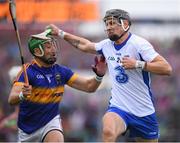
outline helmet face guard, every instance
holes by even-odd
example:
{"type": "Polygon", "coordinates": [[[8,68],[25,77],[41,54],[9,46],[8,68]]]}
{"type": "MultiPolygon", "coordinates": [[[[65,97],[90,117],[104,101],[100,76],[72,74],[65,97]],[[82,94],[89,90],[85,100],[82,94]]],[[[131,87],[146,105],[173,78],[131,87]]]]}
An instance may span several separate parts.
{"type": "Polygon", "coordinates": [[[118,19],[112,16],[110,17],[106,17],[108,18],[104,19],[104,23],[107,30],[108,25],[109,26],[112,28],[114,28],[119,25],[120,27],[121,25],[121,24],[118,19]]]}

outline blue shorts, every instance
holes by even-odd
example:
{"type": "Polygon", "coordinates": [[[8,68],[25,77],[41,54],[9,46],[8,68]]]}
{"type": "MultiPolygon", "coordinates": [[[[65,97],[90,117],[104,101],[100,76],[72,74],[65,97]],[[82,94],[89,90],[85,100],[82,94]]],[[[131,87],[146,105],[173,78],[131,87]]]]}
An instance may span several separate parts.
{"type": "Polygon", "coordinates": [[[152,114],[144,117],[138,117],[134,115],[124,111],[118,108],[114,107],[109,107],[107,111],[108,112],[114,112],[118,114],[124,121],[126,125],[128,131],[129,129],[130,133],[130,137],[134,138],[139,137],[145,139],[158,139],[159,135],[159,130],[157,120],[155,113],[152,114]]]}

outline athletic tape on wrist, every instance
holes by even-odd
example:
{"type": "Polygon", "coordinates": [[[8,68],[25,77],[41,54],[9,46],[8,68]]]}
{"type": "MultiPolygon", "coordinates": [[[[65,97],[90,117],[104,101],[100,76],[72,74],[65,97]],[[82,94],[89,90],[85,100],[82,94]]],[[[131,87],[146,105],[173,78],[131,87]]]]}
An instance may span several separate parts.
{"type": "Polygon", "coordinates": [[[64,39],[65,33],[67,33],[62,30],[59,30],[59,33],[58,34],[61,39],[64,39]]]}
{"type": "Polygon", "coordinates": [[[135,68],[140,69],[144,69],[146,62],[137,60],[135,66],[135,68]]]}
{"type": "Polygon", "coordinates": [[[97,76],[96,74],[95,79],[97,82],[101,82],[103,78],[104,77],[97,76]]]}
{"type": "Polygon", "coordinates": [[[25,98],[22,92],[22,90],[19,95],[20,102],[21,100],[22,102],[25,98]]]}

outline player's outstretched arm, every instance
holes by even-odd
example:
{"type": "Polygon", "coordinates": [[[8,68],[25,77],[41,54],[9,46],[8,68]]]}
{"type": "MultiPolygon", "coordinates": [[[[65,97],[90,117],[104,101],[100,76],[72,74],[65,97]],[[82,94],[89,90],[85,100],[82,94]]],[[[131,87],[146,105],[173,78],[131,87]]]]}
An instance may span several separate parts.
{"type": "Polygon", "coordinates": [[[96,90],[99,86],[103,78],[103,77],[105,74],[107,66],[105,60],[105,58],[101,56],[99,59],[96,56],[95,59],[95,66],[92,66],[93,71],[97,74],[96,75],[92,77],[89,78],[81,76],[78,76],[74,82],[70,85],[68,86],[71,86],[73,88],[87,92],[92,92],[96,91],[96,90]]]}
{"type": "Polygon", "coordinates": [[[54,36],[58,36],[62,39],[66,40],[69,43],[74,47],[84,52],[95,54],[96,54],[95,45],[95,44],[87,39],[80,37],[74,35],[63,31],[63,30],[60,29],[56,26],[52,24],[51,24],[47,26],[47,29],[51,29],[51,34],[54,36]]]}

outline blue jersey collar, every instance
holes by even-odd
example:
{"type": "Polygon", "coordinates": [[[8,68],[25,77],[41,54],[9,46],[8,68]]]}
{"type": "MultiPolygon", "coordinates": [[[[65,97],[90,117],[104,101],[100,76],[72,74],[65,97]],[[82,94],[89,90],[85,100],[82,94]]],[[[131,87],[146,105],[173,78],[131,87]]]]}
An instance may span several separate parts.
{"type": "Polygon", "coordinates": [[[128,37],[123,43],[119,44],[115,44],[115,43],[114,41],[114,46],[117,51],[121,49],[127,42],[131,36],[133,34],[129,33],[128,37]]]}

